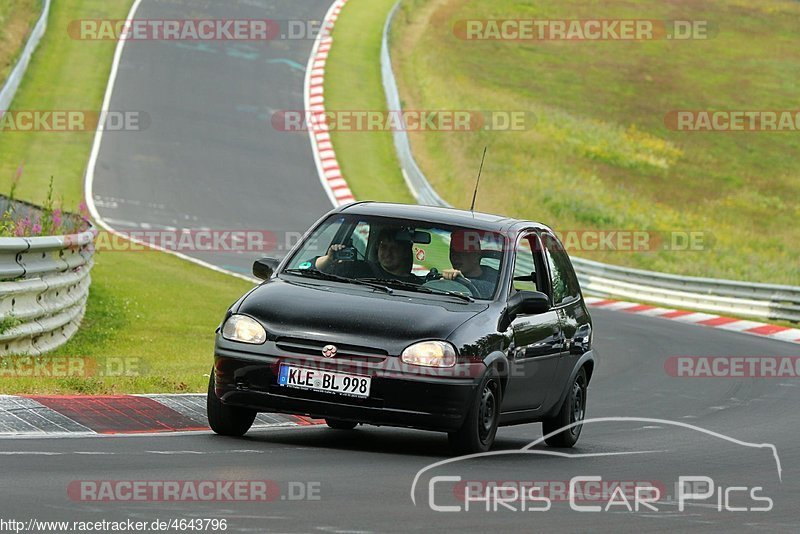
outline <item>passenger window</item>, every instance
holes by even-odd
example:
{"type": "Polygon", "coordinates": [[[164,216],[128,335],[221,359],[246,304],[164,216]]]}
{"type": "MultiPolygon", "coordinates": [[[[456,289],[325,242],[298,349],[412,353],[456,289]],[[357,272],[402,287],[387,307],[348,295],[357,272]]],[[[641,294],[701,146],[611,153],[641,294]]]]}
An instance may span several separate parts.
{"type": "Polygon", "coordinates": [[[536,291],[540,291],[536,282],[535,265],[533,253],[534,247],[531,246],[530,236],[520,239],[516,247],[513,281],[513,289],[519,291],[523,290],[536,291]]]}
{"type": "Polygon", "coordinates": [[[427,232],[431,234],[431,242],[427,244],[425,243],[414,243],[412,249],[415,266],[421,266],[424,270],[418,270],[414,273],[425,275],[430,268],[435,267],[441,270],[443,266],[449,265],[449,260],[447,255],[449,232],[440,229],[420,228],[414,229],[423,232],[427,232]]]}
{"type": "Polygon", "coordinates": [[[568,256],[564,250],[562,245],[552,236],[548,234],[543,234],[542,237],[544,244],[545,254],[550,270],[553,301],[555,305],[557,305],[575,298],[579,297],[579,286],[573,270],[568,256]]]}
{"type": "Polygon", "coordinates": [[[484,266],[489,267],[495,270],[500,271],[500,259],[491,257],[485,257],[481,259],[481,265],[484,266]]]}
{"type": "Polygon", "coordinates": [[[370,226],[368,222],[362,221],[356,225],[352,235],[352,246],[358,251],[360,260],[366,258],[366,253],[367,243],[369,238],[370,226]]]}

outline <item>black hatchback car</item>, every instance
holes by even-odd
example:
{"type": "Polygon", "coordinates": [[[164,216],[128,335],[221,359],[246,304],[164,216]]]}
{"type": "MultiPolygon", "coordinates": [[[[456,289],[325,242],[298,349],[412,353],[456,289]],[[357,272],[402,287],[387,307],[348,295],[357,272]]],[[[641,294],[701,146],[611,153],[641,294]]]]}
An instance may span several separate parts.
{"type": "Polygon", "coordinates": [[[322,418],[334,429],[351,429],[360,424],[397,426],[447,432],[456,453],[483,452],[492,446],[498,426],[541,421],[550,446],[571,447],[578,441],[586,408],[588,386],[595,364],[592,348],[592,323],[570,260],[554,233],[544,224],[446,208],[367,202],[338,207],[317,222],[282,261],[265,259],[255,262],[254,274],[265,281],[232,304],[217,331],[214,364],[208,388],[207,408],[210,427],[219,434],[237,436],[249,431],[257,412],[279,412],[322,418]]]}

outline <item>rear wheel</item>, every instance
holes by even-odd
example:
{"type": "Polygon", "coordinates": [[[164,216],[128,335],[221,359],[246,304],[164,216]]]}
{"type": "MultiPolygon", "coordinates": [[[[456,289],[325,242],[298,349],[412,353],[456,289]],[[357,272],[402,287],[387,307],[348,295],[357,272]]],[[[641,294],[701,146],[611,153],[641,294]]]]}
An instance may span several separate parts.
{"type": "Polygon", "coordinates": [[[355,428],[358,424],[357,422],[346,421],[337,419],[329,418],[325,418],[325,421],[328,427],[339,430],[351,430],[355,428]]]}
{"type": "Polygon", "coordinates": [[[215,378],[214,371],[212,368],[207,395],[207,414],[209,425],[214,432],[221,435],[230,436],[242,436],[249,430],[253,423],[257,413],[256,411],[234,406],[228,406],[222,403],[217,396],[215,390],[215,378]]]}
{"type": "Polygon", "coordinates": [[[501,389],[499,375],[495,369],[491,368],[487,372],[476,391],[476,396],[461,428],[448,434],[449,441],[453,451],[459,454],[467,454],[485,452],[489,450],[493,444],[496,434],[499,422],[501,395],[501,389]]]}
{"type": "MultiPolygon", "coordinates": [[[[584,420],[586,411],[588,379],[584,368],[581,368],[577,374],[569,392],[558,414],[554,417],[543,421],[543,434],[547,435],[574,423],[579,423],[584,420]]],[[[568,448],[576,445],[582,430],[582,424],[577,424],[544,440],[550,447],[559,447],[568,448]]]]}

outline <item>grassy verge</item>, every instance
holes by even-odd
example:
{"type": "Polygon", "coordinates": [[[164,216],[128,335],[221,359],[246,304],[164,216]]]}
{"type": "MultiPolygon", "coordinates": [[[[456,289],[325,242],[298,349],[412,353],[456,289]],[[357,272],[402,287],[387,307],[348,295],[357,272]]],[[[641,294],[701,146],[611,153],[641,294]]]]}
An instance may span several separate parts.
{"type": "Polygon", "coordinates": [[[30,32],[41,12],[42,0],[5,0],[0,6],[0,88],[3,85],[15,63],[26,42],[30,32]]]}
{"type": "MultiPolygon", "coordinates": [[[[325,82],[325,104],[327,110],[362,111],[387,111],[386,101],[381,82],[380,55],[383,26],[388,12],[396,0],[351,0],[344,9],[345,16],[338,18],[333,35],[335,42],[328,59],[325,82]]],[[[331,136],[342,170],[354,195],[361,200],[391,200],[410,203],[415,201],[406,186],[399,168],[393,143],[391,132],[334,131],[331,136]]]]}
{"type": "MultiPolygon", "coordinates": [[[[87,364],[116,357],[133,376],[89,376],[65,378],[0,378],[0,393],[123,393],[204,391],[213,351],[213,332],[226,308],[252,284],[205,269],[167,254],[152,252],[102,252],[97,255],[87,312],[82,328],[68,344],[46,358],[62,356],[86,359],[87,364]]],[[[132,0],[65,0],[53,3],[49,30],[34,58],[13,107],[17,109],[61,109],[98,110],[101,106],[115,46],[113,42],[81,42],[70,39],[64,30],[70,20],[78,18],[126,18],[132,0]]],[[[39,203],[45,198],[50,175],[55,176],[56,197],[63,197],[66,206],[74,208],[83,197],[83,178],[94,133],[30,133],[0,132],[0,189],[7,190],[17,167],[24,163],[24,173],[17,191],[17,197],[39,203]]]]}
{"type": "MultiPolygon", "coordinates": [[[[670,110],[690,109],[731,110],[795,110],[795,81],[800,75],[800,41],[793,24],[800,11],[798,3],[774,0],[751,4],[735,0],[678,8],[661,2],[608,2],[598,14],[596,4],[576,1],[519,3],[515,1],[408,0],[399,14],[392,36],[392,54],[406,109],[522,110],[536,114],[536,125],[523,131],[483,131],[410,135],[416,158],[438,192],[455,206],[468,207],[478,158],[485,144],[490,147],[477,209],[544,221],[559,230],[624,230],[705,232],[711,245],[702,251],[657,250],[644,253],[594,252],[572,253],[600,261],[682,274],[800,285],[800,229],[795,222],[800,215],[800,178],[793,156],[800,144],[798,133],[687,133],[668,130],[663,119],[670,110]],[[457,20],[494,18],[708,20],[714,30],[709,40],[629,42],[540,42],[464,41],[456,38],[452,30],[457,20]]],[[[326,92],[342,96],[335,101],[339,109],[361,109],[370,104],[360,95],[381,90],[377,49],[365,35],[366,22],[380,27],[391,3],[356,1],[349,3],[338,22],[328,73],[357,68],[359,91],[341,91],[333,74],[326,81],[326,92]],[[348,39],[357,40],[355,50],[340,45],[348,39]]],[[[341,141],[340,133],[333,142],[348,179],[362,180],[358,168],[363,153],[341,141]]],[[[372,180],[396,180],[393,155],[371,165],[372,180]]],[[[379,134],[360,134],[362,147],[370,145],[379,134]]]]}
{"type": "MultiPolygon", "coordinates": [[[[52,3],[48,29],[32,59],[12,106],[13,110],[99,110],[102,104],[116,43],[112,41],[80,41],[72,39],[67,35],[66,29],[70,21],[82,18],[109,18],[124,19],[133,0],[67,0],[52,3]]],[[[91,148],[94,132],[78,132],[0,131],[0,191],[8,191],[18,168],[23,165],[23,175],[16,192],[19,198],[39,203],[45,199],[50,176],[54,177],[55,198],[64,200],[65,207],[75,209],[83,197],[83,176],[91,148]]]]}
{"type": "Polygon", "coordinates": [[[80,330],[70,342],[45,358],[67,357],[65,361],[75,358],[89,369],[97,369],[97,376],[58,378],[15,378],[11,380],[0,380],[0,393],[70,393],[93,394],[107,393],[202,392],[206,386],[213,352],[213,333],[228,306],[252,284],[189,263],[179,258],[162,253],[149,252],[102,252],[97,256],[87,314],[80,330]],[[104,368],[110,376],[101,376],[104,368]],[[115,364],[107,364],[109,358],[115,364]]]}

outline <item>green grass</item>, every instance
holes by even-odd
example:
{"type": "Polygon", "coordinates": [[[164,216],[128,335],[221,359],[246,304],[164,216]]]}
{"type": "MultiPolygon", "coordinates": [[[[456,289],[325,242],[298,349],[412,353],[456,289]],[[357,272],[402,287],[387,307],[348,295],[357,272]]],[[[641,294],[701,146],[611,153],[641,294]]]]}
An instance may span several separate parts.
{"type": "MultiPolygon", "coordinates": [[[[101,18],[124,19],[133,0],[65,0],[52,3],[48,29],[32,60],[11,108],[15,110],[100,110],[116,44],[112,41],[82,41],[71,39],[67,34],[66,29],[70,21],[83,18],[101,18]]],[[[54,177],[55,198],[64,200],[65,207],[75,209],[83,197],[83,177],[95,132],[34,132],[0,131],[0,191],[8,191],[19,165],[24,165],[23,175],[16,192],[19,198],[39,203],[45,199],[50,176],[54,177]]]]}
{"type": "Polygon", "coordinates": [[[45,357],[68,356],[101,363],[108,358],[119,358],[135,376],[43,378],[16,378],[12,381],[0,379],[0,393],[71,393],[94,394],[108,393],[203,392],[207,384],[213,353],[213,333],[228,306],[253,284],[188,263],[180,258],[156,252],[125,252],[107,251],[98,253],[96,268],[92,272],[93,281],[88,309],[81,328],[72,341],[45,357]]]}
{"type": "MultiPolygon", "coordinates": [[[[71,341],[52,354],[101,361],[110,358],[123,358],[138,375],[121,377],[26,378],[0,379],[0,393],[80,393],[202,392],[206,386],[213,353],[213,333],[227,307],[253,284],[200,267],[170,255],[154,252],[109,252],[98,252],[86,315],[80,330],[71,341]]],[[[81,18],[126,18],[132,0],[63,0],[53,3],[48,32],[34,58],[13,105],[14,109],[61,109],[100,110],[116,43],[72,41],[63,30],[70,20],[81,18]]],[[[18,198],[40,203],[46,196],[49,179],[53,174],[56,198],[63,197],[66,207],[75,207],[83,197],[83,180],[94,133],[0,133],[0,190],[8,190],[16,168],[23,162],[25,170],[17,191],[18,198]]]]}
{"type": "MultiPolygon", "coordinates": [[[[795,162],[800,133],[684,133],[666,129],[663,118],[672,109],[796,109],[796,81],[800,76],[800,40],[795,29],[800,3],[775,0],[753,3],[737,0],[676,5],[656,1],[595,3],[572,0],[557,3],[538,1],[406,0],[392,32],[392,55],[406,109],[466,109],[534,112],[537,120],[533,127],[522,132],[413,133],[410,138],[418,162],[439,193],[455,206],[468,207],[481,150],[490,146],[476,209],[543,221],[559,230],[599,230],[698,231],[707,233],[713,246],[699,253],[662,250],[644,253],[590,252],[572,254],[604,262],[682,274],[800,285],[800,226],[800,173],[795,162]],[[453,36],[454,22],[473,18],[523,18],[552,19],[629,18],[709,20],[715,31],[710,40],[631,42],[466,42],[453,36]]],[[[370,104],[362,95],[381,91],[377,49],[363,23],[379,25],[393,2],[349,2],[339,20],[327,72],[344,71],[354,65],[359,92],[340,90],[340,79],[330,75],[325,90],[340,97],[335,102],[339,109],[360,109],[370,104]],[[352,50],[340,45],[349,39],[358,45],[352,50]]],[[[347,178],[397,181],[393,154],[371,164],[368,174],[358,171],[363,151],[341,142],[341,133],[333,141],[347,178]]],[[[377,134],[359,134],[361,149],[378,145],[377,134]]],[[[387,194],[383,200],[404,200],[387,194]]]]}
{"type": "MultiPolygon", "coordinates": [[[[351,0],[343,10],[347,14],[339,19],[334,29],[334,44],[328,59],[325,82],[325,110],[364,111],[387,111],[386,99],[380,81],[380,65],[379,61],[383,26],[388,11],[394,4],[396,0],[351,0]]],[[[404,182],[397,160],[391,132],[335,131],[331,136],[343,173],[354,195],[360,200],[391,200],[413,203],[413,199],[404,182]]]]}
{"type": "Polygon", "coordinates": [[[0,7],[0,88],[4,84],[19,55],[24,47],[31,30],[39,16],[42,8],[42,0],[4,0],[0,7]]]}

